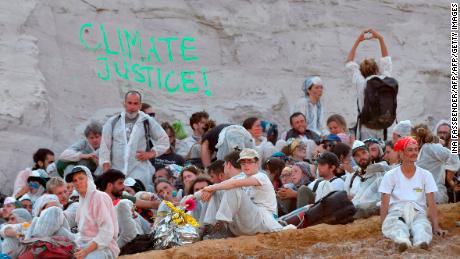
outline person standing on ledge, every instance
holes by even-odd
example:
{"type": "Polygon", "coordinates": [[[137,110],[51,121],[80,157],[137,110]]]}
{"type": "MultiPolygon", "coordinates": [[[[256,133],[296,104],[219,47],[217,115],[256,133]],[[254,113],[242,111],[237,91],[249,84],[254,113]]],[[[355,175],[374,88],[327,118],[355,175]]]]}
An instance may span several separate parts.
{"type": "Polygon", "coordinates": [[[141,180],[146,187],[148,191],[153,191],[153,186],[151,181],[151,177],[155,170],[149,160],[166,152],[170,147],[168,135],[154,118],[140,111],[141,107],[141,94],[136,91],[129,91],[125,94],[124,103],[125,111],[112,117],[105,123],[102,133],[102,140],[99,153],[100,157],[99,165],[102,165],[103,173],[112,168],[117,169],[121,171],[126,175],[132,178],[141,180]]]}

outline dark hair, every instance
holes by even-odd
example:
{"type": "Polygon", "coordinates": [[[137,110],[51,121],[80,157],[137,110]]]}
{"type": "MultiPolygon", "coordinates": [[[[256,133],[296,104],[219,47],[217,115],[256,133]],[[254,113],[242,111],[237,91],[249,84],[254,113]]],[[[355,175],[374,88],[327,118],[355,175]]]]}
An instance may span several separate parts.
{"type": "Polygon", "coordinates": [[[193,113],[189,120],[190,126],[192,129],[193,131],[193,124],[199,123],[200,122],[202,118],[209,119],[209,114],[205,111],[201,111],[199,112],[193,113]]]}
{"type": "MultiPolygon", "coordinates": [[[[169,180],[174,177],[172,170],[169,169],[165,167],[164,167],[157,169],[155,173],[154,173],[152,177],[152,181],[154,184],[156,180],[161,178],[157,178],[156,176],[156,172],[157,172],[161,170],[165,170],[167,174],[167,180],[169,180]]],[[[166,178],[162,177],[160,177],[164,179],[166,178]]]]}
{"type": "Polygon", "coordinates": [[[342,115],[336,114],[332,114],[334,115],[329,116],[327,120],[326,125],[330,123],[331,122],[335,122],[345,130],[343,131],[347,131],[347,124],[345,119],[342,115]]]}
{"type": "Polygon", "coordinates": [[[252,117],[245,119],[242,125],[246,130],[250,130],[254,125],[257,120],[259,120],[259,119],[255,117],[252,117]]]}
{"type": "Polygon", "coordinates": [[[296,112],[292,114],[289,119],[290,119],[290,124],[292,127],[293,123],[293,118],[300,116],[302,116],[306,121],[306,118],[304,114],[300,112],[296,112]]]}
{"type": "Polygon", "coordinates": [[[390,146],[392,150],[394,148],[394,144],[392,140],[389,140],[385,142],[385,146],[390,146]]]}
{"type": "Polygon", "coordinates": [[[142,103],[142,96],[140,92],[135,90],[130,90],[125,94],[124,98],[125,102],[128,95],[138,95],[140,103],[141,101],[142,103]]]}
{"type": "Polygon", "coordinates": [[[233,151],[225,156],[224,159],[225,162],[229,162],[233,167],[237,169],[241,169],[241,167],[239,163],[238,163],[240,152],[241,151],[233,151]]]}
{"type": "Polygon", "coordinates": [[[158,178],[154,183],[154,191],[157,192],[157,185],[160,183],[165,183],[169,185],[174,188],[175,188],[173,184],[168,181],[167,179],[163,178],[158,178]]]}
{"type": "Polygon", "coordinates": [[[47,156],[50,155],[54,156],[54,152],[49,149],[43,148],[39,148],[33,155],[33,159],[36,165],[39,161],[43,162],[45,161],[47,156]]]}
{"type": "Polygon", "coordinates": [[[339,161],[342,156],[344,157],[346,157],[350,154],[351,150],[351,147],[348,145],[344,143],[339,142],[332,147],[331,152],[335,154],[339,159],[339,161]]]}
{"type": "Polygon", "coordinates": [[[188,194],[194,194],[194,186],[196,183],[203,182],[207,182],[209,186],[213,184],[210,178],[204,175],[201,175],[192,181],[192,182],[190,186],[190,189],[188,190],[188,194]]]}
{"type": "Polygon", "coordinates": [[[98,122],[91,122],[91,123],[87,125],[84,131],[85,138],[86,137],[88,137],[90,133],[91,134],[98,135],[102,135],[102,125],[98,122]]]}
{"type": "Polygon", "coordinates": [[[221,160],[217,160],[213,162],[207,167],[208,174],[219,174],[224,172],[224,167],[225,161],[221,160]]]}
{"type": "Polygon", "coordinates": [[[95,182],[96,185],[99,190],[104,192],[106,189],[109,183],[114,183],[118,180],[121,179],[125,179],[126,177],[120,170],[114,169],[110,169],[98,177],[97,178],[95,182]]]}
{"type": "Polygon", "coordinates": [[[144,112],[146,111],[144,110],[148,110],[147,109],[152,107],[152,106],[146,103],[142,103],[141,106],[141,111],[144,112]]]}
{"type": "Polygon", "coordinates": [[[271,173],[275,175],[275,179],[279,180],[281,182],[280,176],[282,171],[286,165],[285,162],[280,159],[271,157],[264,161],[262,165],[262,169],[266,170],[266,169],[271,173]]]}
{"type": "Polygon", "coordinates": [[[184,183],[183,182],[183,174],[186,170],[187,171],[191,172],[197,176],[201,175],[203,172],[202,170],[197,167],[193,165],[189,166],[187,166],[183,168],[179,177],[180,182],[184,183]]]}
{"type": "Polygon", "coordinates": [[[171,146],[173,150],[175,148],[176,140],[176,136],[175,132],[173,128],[169,123],[170,122],[163,122],[161,125],[162,127],[165,131],[169,130],[171,133],[174,139],[174,140],[171,146]]]}
{"type": "Polygon", "coordinates": [[[414,137],[417,141],[419,145],[420,146],[421,146],[426,143],[436,143],[439,141],[438,137],[433,134],[430,130],[427,125],[422,123],[422,124],[415,125],[411,130],[414,137]]]}

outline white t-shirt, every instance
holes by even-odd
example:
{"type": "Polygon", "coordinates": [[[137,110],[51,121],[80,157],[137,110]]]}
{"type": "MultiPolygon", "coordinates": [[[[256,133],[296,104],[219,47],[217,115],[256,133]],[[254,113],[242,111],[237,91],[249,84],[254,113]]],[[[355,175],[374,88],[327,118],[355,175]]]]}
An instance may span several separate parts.
{"type": "Polygon", "coordinates": [[[251,199],[257,206],[262,207],[269,211],[269,212],[273,214],[277,214],[277,204],[276,195],[272,184],[269,178],[264,172],[259,172],[255,174],[248,177],[257,178],[257,181],[262,185],[256,186],[251,187],[248,194],[251,199]]]}
{"type": "Polygon", "coordinates": [[[386,173],[383,178],[379,188],[379,193],[391,194],[390,199],[390,206],[405,202],[412,202],[417,210],[425,212],[427,207],[426,200],[426,194],[439,191],[432,175],[430,172],[417,166],[415,173],[410,179],[405,177],[401,170],[400,166],[391,170],[386,173]]]}

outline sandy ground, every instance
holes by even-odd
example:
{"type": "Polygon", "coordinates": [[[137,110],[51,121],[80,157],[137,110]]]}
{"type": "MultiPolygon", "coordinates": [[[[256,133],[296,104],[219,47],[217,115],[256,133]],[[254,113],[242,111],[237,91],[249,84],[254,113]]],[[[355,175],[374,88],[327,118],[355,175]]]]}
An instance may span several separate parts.
{"type": "Polygon", "coordinates": [[[455,222],[460,220],[460,203],[439,206],[440,224],[442,228],[449,230],[448,236],[444,238],[435,237],[428,252],[417,248],[411,248],[403,253],[398,253],[393,243],[383,237],[380,230],[379,217],[374,217],[356,221],[351,224],[338,226],[326,225],[320,225],[300,230],[292,230],[268,234],[261,234],[254,236],[247,236],[222,240],[208,240],[185,246],[161,251],[152,251],[135,255],[120,257],[124,259],[165,258],[311,258],[315,257],[328,258],[367,258],[371,257],[378,258],[458,258],[460,254],[460,228],[455,228],[455,222]]]}

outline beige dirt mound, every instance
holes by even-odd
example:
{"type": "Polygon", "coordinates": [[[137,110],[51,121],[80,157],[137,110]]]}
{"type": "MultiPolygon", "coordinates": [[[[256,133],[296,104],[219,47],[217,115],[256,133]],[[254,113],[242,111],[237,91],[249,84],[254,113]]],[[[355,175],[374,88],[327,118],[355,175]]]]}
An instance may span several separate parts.
{"type": "Polygon", "coordinates": [[[411,248],[402,254],[398,252],[390,240],[383,238],[380,229],[379,217],[359,220],[347,225],[319,225],[299,230],[290,230],[276,233],[264,234],[219,240],[208,240],[185,246],[164,250],[153,251],[120,257],[124,259],[169,258],[287,258],[310,258],[314,257],[329,258],[373,257],[378,258],[390,257],[395,258],[458,258],[460,254],[460,228],[455,228],[455,222],[460,220],[460,204],[439,205],[440,224],[442,228],[449,230],[448,236],[444,238],[435,237],[429,251],[416,248],[411,248]]]}

